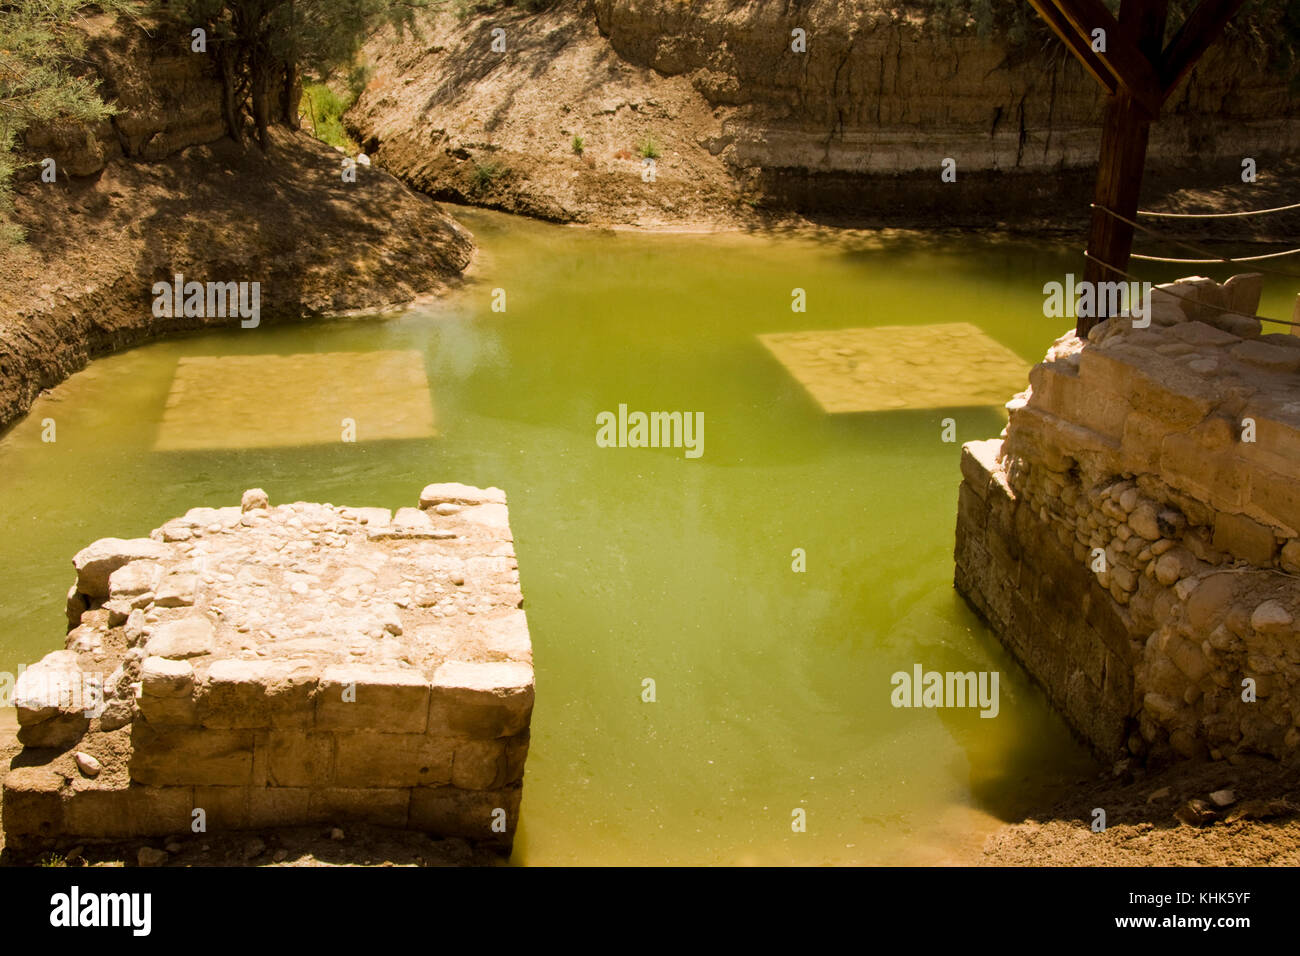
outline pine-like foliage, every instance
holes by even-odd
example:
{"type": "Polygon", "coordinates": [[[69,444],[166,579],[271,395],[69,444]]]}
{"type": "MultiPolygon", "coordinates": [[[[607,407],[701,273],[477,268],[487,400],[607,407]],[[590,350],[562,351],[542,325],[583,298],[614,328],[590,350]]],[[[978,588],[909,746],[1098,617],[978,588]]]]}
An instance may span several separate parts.
{"type": "Polygon", "coordinates": [[[92,5],[84,0],[5,0],[0,3],[0,249],[21,238],[21,230],[8,218],[12,207],[12,180],[17,168],[15,149],[24,131],[32,127],[57,123],[90,123],[100,121],[113,111],[99,96],[95,81],[79,74],[79,59],[86,41],[78,23],[93,12],[121,12],[128,6],[121,0],[100,0],[92,5]]]}
{"type": "Polygon", "coordinates": [[[324,78],[337,69],[351,66],[363,41],[381,25],[412,26],[416,12],[433,4],[432,0],[169,0],[159,11],[179,24],[187,35],[196,27],[205,30],[208,55],[212,56],[223,85],[223,114],[229,134],[242,141],[246,125],[251,122],[263,147],[267,142],[267,128],[278,122],[295,128],[303,74],[324,78]]]}

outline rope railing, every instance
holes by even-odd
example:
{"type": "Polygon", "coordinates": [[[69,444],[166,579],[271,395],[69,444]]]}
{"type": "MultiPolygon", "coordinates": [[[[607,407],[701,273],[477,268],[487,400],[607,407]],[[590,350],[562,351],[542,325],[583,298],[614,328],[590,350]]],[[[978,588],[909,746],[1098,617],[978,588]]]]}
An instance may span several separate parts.
{"type": "Polygon", "coordinates": [[[1300,203],[1265,209],[1222,213],[1174,213],[1139,210],[1138,215],[1150,217],[1177,219],[1211,219],[1245,217],[1300,209],[1300,203]]]}
{"type": "MultiPolygon", "coordinates": [[[[1221,306],[1206,302],[1194,297],[1173,292],[1165,288],[1156,289],[1152,288],[1152,293],[1158,291],[1162,294],[1178,299],[1193,303],[1199,307],[1214,309],[1221,312],[1237,314],[1237,310],[1225,306],[1221,306]]],[[[1106,263],[1084,250],[1083,254],[1085,258],[1120,276],[1132,281],[1142,281],[1135,276],[1128,272],[1106,263]]],[[[1300,327],[1300,322],[1288,321],[1260,315],[1252,316],[1260,320],[1293,327],[1300,327]]]]}
{"type": "MultiPolygon", "coordinates": [[[[1091,203],[1091,208],[1098,210],[1136,229],[1189,250],[1207,258],[1193,259],[1185,259],[1139,255],[1134,254],[1129,257],[1145,261],[1164,262],[1176,264],[1215,264],[1232,265],[1300,254],[1300,248],[1256,256],[1235,258],[1216,256],[1212,251],[1180,239],[1164,236],[1160,232],[1135,221],[1097,203],[1091,203]]],[[[1292,278],[1300,279],[1300,273],[1290,272],[1262,267],[1256,267],[1257,271],[1292,278]]]]}

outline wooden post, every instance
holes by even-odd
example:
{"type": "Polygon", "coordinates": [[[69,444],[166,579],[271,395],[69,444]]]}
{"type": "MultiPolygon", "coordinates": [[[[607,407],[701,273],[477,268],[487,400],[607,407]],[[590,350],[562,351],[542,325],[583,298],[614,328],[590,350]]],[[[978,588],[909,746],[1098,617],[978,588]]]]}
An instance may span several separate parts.
{"type": "MultiPolygon", "coordinates": [[[[1122,86],[1108,100],[1101,140],[1094,203],[1131,220],[1136,220],[1151,123],[1156,118],[1122,86]]],[[[1127,272],[1134,236],[1133,227],[1100,209],[1093,209],[1088,245],[1089,259],[1085,261],[1084,282],[1125,281],[1123,276],[1106,266],[1127,272]]],[[[1123,0],[1118,23],[1120,34],[1115,41],[1132,44],[1152,63],[1160,63],[1167,12],[1167,0],[1123,0]]],[[[1110,297],[1095,295],[1095,315],[1077,317],[1075,334],[1084,338],[1091,328],[1108,317],[1105,313],[1110,297]]]]}
{"type": "MultiPolygon", "coordinates": [[[[1117,20],[1101,0],[1027,0],[1109,95],[1100,145],[1095,205],[1135,221],[1151,123],[1155,121],[1162,105],[1242,5],[1245,0],[1202,0],[1189,14],[1167,49],[1163,46],[1169,0],[1123,0],[1117,20]],[[1106,33],[1106,50],[1092,50],[1091,39],[1096,28],[1106,33]]],[[[1127,271],[1133,240],[1133,227],[1100,209],[1093,209],[1088,250],[1085,267],[1084,282],[1123,281],[1117,270],[1127,271]]],[[[1096,296],[1098,315],[1077,317],[1076,332],[1081,337],[1106,317],[1102,312],[1110,297],[1096,296]]]]}
{"type": "MultiPolygon", "coordinates": [[[[1102,135],[1094,201],[1097,206],[1116,212],[1130,220],[1136,219],[1149,136],[1150,118],[1125,92],[1111,96],[1107,105],[1102,135]]],[[[1085,261],[1084,282],[1128,281],[1106,265],[1127,271],[1135,229],[1100,209],[1093,209],[1087,249],[1091,257],[1085,261]]],[[[1093,298],[1097,304],[1096,315],[1077,317],[1076,334],[1083,339],[1090,329],[1105,318],[1105,297],[1098,295],[1093,298]]]]}

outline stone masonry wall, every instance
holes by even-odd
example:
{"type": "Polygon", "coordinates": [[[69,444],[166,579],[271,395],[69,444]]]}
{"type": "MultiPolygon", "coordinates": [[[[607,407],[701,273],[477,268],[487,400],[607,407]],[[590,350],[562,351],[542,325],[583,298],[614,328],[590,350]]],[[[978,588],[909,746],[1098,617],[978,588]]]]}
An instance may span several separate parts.
{"type": "Polygon", "coordinates": [[[359,822],[414,829],[510,850],[518,818],[534,691],[531,648],[503,492],[444,483],[425,488],[418,509],[349,508],[301,503],[272,507],[260,490],[246,492],[242,507],[194,509],[139,540],[99,540],[76,555],[66,646],[25,671],[14,688],[23,750],[3,781],[3,819],[9,845],[38,844],[53,838],[108,839],[190,832],[199,821],[210,830],[359,822]]]}
{"type": "Polygon", "coordinates": [[[1294,761],[1300,749],[1300,480],[1300,336],[1264,333],[1256,317],[1260,276],[1238,276],[1223,285],[1198,277],[1154,289],[1150,328],[1135,328],[1127,316],[1098,325],[1083,343],[1071,332],[1059,339],[1030,374],[1030,388],[1008,403],[1009,423],[1000,439],[968,443],[963,449],[957,527],[955,584],[1093,749],[1111,758],[1229,757],[1248,752],[1294,761]]]}

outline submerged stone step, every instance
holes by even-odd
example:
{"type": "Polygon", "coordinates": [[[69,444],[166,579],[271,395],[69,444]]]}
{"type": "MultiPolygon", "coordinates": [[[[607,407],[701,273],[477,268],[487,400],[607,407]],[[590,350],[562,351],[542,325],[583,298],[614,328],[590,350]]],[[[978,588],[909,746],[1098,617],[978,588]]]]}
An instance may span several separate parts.
{"type": "Polygon", "coordinates": [[[509,851],[517,823],[534,692],[531,645],[503,491],[431,484],[415,509],[350,508],[303,502],[273,507],[261,489],[246,491],[241,507],[193,509],[139,540],[103,539],[78,553],[66,645],[24,673],[15,690],[22,750],[3,782],[4,823],[8,845],[19,847],[60,838],[87,840],[153,836],[197,830],[360,822],[416,829],[509,851]]]}

